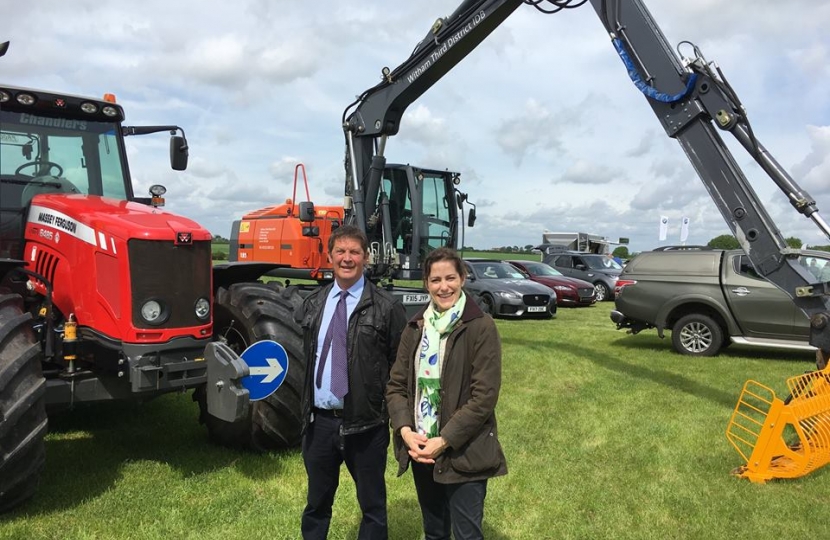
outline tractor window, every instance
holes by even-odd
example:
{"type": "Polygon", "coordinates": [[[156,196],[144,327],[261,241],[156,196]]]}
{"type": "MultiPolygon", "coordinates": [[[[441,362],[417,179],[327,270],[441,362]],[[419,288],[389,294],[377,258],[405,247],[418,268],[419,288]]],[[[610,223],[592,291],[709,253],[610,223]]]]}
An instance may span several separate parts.
{"type": "Polygon", "coordinates": [[[47,116],[1,110],[0,115],[0,257],[22,258],[24,227],[28,205],[33,197],[39,194],[55,193],[103,195],[121,200],[127,200],[128,180],[118,124],[47,116]]]}
{"type": "Polygon", "coordinates": [[[111,123],[47,118],[25,113],[2,111],[0,115],[0,176],[13,184],[31,184],[43,177],[56,177],[61,185],[71,186],[71,192],[106,196],[123,200],[127,198],[127,183],[118,133],[118,124],[111,123]]]}

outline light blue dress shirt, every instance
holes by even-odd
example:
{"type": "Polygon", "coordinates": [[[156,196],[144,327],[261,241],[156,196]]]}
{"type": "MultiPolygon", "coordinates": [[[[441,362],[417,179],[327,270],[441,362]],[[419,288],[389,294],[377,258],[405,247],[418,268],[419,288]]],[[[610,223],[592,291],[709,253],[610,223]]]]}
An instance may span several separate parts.
{"type": "MultiPolygon", "coordinates": [[[[322,377],[321,388],[316,387],[316,378],[325,337],[342,289],[335,282],[326,299],[321,321],[321,326],[318,334],[313,375],[314,399],[314,406],[323,409],[343,409],[344,401],[336,397],[331,391],[331,349],[329,350],[322,377]]],[[[360,280],[347,290],[349,294],[346,299],[346,311],[348,321],[362,295],[365,284],[365,278],[361,276],[360,280]]]]}

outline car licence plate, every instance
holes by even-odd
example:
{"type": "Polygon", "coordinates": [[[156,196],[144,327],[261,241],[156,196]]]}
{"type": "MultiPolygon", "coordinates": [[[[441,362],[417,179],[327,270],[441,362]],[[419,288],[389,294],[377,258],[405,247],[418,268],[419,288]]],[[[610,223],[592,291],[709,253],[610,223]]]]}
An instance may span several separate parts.
{"type": "Polygon", "coordinates": [[[404,294],[402,302],[406,305],[415,304],[426,304],[429,300],[429,295],[425,293],[417,293],[415,294],[404,294]]]}
{"type": "Polygon", "coordinates": [[[544,306],[528,306],[527,309],[528,312],[545,312],[548,308],[544,306]]]}

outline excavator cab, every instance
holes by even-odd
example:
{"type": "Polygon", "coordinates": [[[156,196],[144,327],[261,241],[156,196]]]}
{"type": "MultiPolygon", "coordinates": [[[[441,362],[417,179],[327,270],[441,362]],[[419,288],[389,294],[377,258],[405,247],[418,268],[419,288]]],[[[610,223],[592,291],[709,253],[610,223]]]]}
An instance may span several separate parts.
{"type": "Polygon", "coordinates": [[[392,277],[399,279],[416,280],[421,279],[420,264],[413,265],[411,261],[420,261],[433,250],[440,247],[457,247],[459,224],[463,217],[463,206],[455,202],[467,198],[456,196],[456,186],[460,179],[459,173],[414,167],[409,165],[389,164],[384,169],[376,203],[377,218],[370,221],[376,225],[369,227],[367,233],[373,253],[378,261],[392,261],[392,277]],[[383,226],[389,226],[385,241],[383,226]]]}

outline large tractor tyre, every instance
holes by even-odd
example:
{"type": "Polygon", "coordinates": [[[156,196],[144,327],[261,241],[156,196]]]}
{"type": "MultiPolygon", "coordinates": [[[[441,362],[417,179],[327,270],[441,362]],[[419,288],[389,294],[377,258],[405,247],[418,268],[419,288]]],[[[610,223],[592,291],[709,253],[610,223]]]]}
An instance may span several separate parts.
{"type": "Polygon", "coordinates": [[[45,462],[44,438],[47,432],[47,418],[45,408],[45,398],[46,384],[42,374],[40,349],[31,326],[31,316],[23,311],[21,297],[0,288],[0,512],[8,511],[32,497],[36,490],[45,462]]]}
{"type": "Polygon", "coordinates": [[[279,450],[299,445],[302,424],[301,401],[305,370],[302,331],[293,314],[301,306],[302,298],[295,287],[284,288],[275,284],[241,283],[217,290],[214,311],[214,337],[224,342],[239,355],[250,345],[261,340],[274,340],[283,346],[289,358],[288,373],[278,390],[268,397],[251,403],[250,414],[246,419],[233,423],[223,421],[207,413],[205,387],[197,389],[193,396],[200,404],[200,421],[206,424],[211,440],[221,446],[259,451],[279,450]]]}
{"type": "Polygon", "coordinates": [[[724,332],[718,323],[712,318],[706,315],[693,313],[682,317],[676,322],[672,329],[672,345],[678,353],[691,356],[709,357],[717,355],[721,349],[724,341],[724,332]]]}

